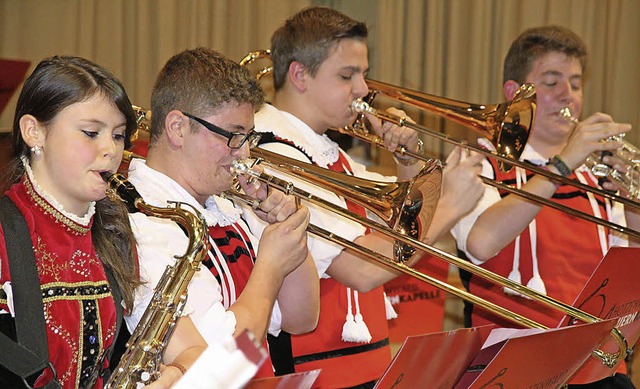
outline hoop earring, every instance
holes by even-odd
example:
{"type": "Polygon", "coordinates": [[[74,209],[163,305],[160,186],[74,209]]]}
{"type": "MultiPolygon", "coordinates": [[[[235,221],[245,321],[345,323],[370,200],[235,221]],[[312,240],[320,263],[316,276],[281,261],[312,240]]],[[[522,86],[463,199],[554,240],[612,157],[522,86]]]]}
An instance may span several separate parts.
{"type": "Polygon", "coordinates": [[[40,146],[36,145],[30,148],[31,152],[36,156],[40,156],[42,154],[43,148],[40,146]]]}

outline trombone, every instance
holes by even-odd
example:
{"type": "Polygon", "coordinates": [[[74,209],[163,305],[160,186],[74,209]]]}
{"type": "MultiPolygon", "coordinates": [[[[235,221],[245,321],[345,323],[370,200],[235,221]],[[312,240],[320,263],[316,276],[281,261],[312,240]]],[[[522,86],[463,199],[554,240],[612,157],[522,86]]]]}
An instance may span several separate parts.
{"type": "MultiPolygon", "coordinates": [[[[555,181],[570,185],[582,190],[591,192],[620,203],[634,207],[640,207],[640,203],[611,192],[589,186],[563,176],[555,174],[530,163],[519,161],[519,158],[511,158],[507,153],[494,152],[455,140],[441,133],[413,123],[407,122],[405,118],[378,111],[370,107],[371,99],[367,102],[354,104],[354,110],[361,112],[367,111],[383,120],[390,121],[398,125],[405,126],[447,142],[462,146],[496,160],[504,165],[518,166],[555,181]]],[[[408,89],[377,81],[367,80],[367,84],[373,89],[372,95],[382,94],[388,97],[414,106],[423,110],[451,118],[452,114],[438,113],[444,109],[433,110],[433,96],[425,93],[408,89]]],[[[364,126],[360,116],[354,125],[338,130],[373,144],[381,145],[381,141],[376,141],[376,136],[369,133],[364,126]]],[[[401,148],[395,151],[424,160],[423,155],[407,151],[401,148]]],[[[570,111],[564,109],[560,114],[573,122],[577,119],[572,117],[570,111]]],[[[495,137],[489,132],[489,138],[499,152],[502,146],[497,143],[495,137]]],[[[461,118],[454,118],[458,123],[465,124],[461,118]]],[[[456,105],[461,103],[450,100],[456,105]]],[[[469,126],[473,125],[472,121],[469,126]]]]}
{"type": "MultiPolygon", "coordinates": [[[[255,163],[248,161],[236,161],[231,168],[237,174],[243,174],[266,183],[286,193],[310,202],[386,235],[406,245],[426,252],[468,271],[496,283],[509,288],[584,322],[595,322],[601,319],[533,290],[522,285],[427,244],[411,236],[400,233],[394,228],[375,222],[337,206],[330,202],[297,188],[291,183],[268,174],[251,170],[255,163]]],[[[259,158],[255,161],[300,177],[318,185],[320,179],[324,179],[323,186],[331,188],[337,194],[359,203],[378,215],[389,224],[396,226],[403,213],[402,210],[413,186],[395,183],[387,183],[388,187],[380,183],[373,183],[324,169],[287,158],[263,149],[251,149],[253,156],[260,154],[272,162],[259,158]],[[386,193],[384,202],[374,201],[382,193],[386,193]],[[339,177],[331,177],[332,173],[339,177]]],[[[530,328],[546,329],[547,327],[530,319],[422,273],[405,265],[313,225],[309,225],[308,231],[358,253],[386,267],[411,276],[484,308],[519,325],[530,328]]],[[[613,367],[629,353],[626,338],[614,327],[612,334],[619,346],[619,350],[614,354],[595,349],[593,354],[608,367],[613,367]]],[[[235,190],[225,193],[229,197],[254,207],[258,205],[255,200],[235,190]]],[[[436,186],[434,181],[439,175],[425,174],[428,186],[436,186]]],[[[439,165],[431,159],[432,164],[426,172],[439,171],[439,165]]],[[[125,158],[135,157],[131,152],[125,152],[125,158]]]]}
{"type": "MultiPolygon", "coordinates": [[[[383,140],[366,129],[363,112],[367,112],[385,121],[389,121],[399,126],[404,126],[446,142],[461,146],[490,158],[494,158],[502,171],[507,171],[514,166],[521,167],[556,182],[560,182],[632,207],[640,207],[640,203],[608,191],[593,187],[551,172],[533,164],[519,160],[529,135],[535,113],[535,87],[531,84],[523,84],[511,101],[494,105],[474,104],[453,100],[416,91],[373,80],[366,79],[371,92],[367,98],[368,102],[357,100],[352,104],[352,109],[360,114],[353,125],[336,130],[379,147],[383,147],[383,140]],[[382,95],[438,115],[467,126],[489,140],[496,150],[492,151],[454,139],[442,133],[406,120],[406,118],[374,109],[370,105],[376,95],[382,95]]],[[[640,232],[557,203],[543,197],[521,190],[486,177],[479,176],[485,184],[526,199],[535,203],[547,206],[568,214],[608,228],[615,231],[640,239],[640,232]]],[[[240,62],[243,67],[261,59],[270,59],[270,50],[259,50],[248,53],[240,62]]],[[[399,145],[395,152],[402,155],[407,155],[423,161],[431,159],[419,153],[412,152],[399,145]]],[[[272,72],[272,67],[263,67],[255,76],[259,80],[272,72]]]]}
{"type": "MultiPolygon", "coordinates": [[[[618,224],[594,216],[557,203],[543,197],[521,190],[480,175],[481,180],[486,184],[524,198],[536,203],[548,206],[573,216],[595,223],[636,238],[640,238],[640,232],[618,224]]],[[[533,164],[512,159],[494,151],[490,151],[480,147],[465,144],[463,145],[469,149],[489,157],[495,158],[502,163],[521,167],[546,177],[554,181],[560,181],[580,189],[598,194],[610,199],[630,206],[639,207],[638,203],[610,192],[599,189],[553,173],[533,164]]],[[[415,123],[406,121],[406,118],[380,111],[373,108],[363,101],[357,99],[352,106],[357,113],[370,113],[382,119],[400,126],[405,126],[420,132],[426,133],[445,141],[460,145],[461,143],[443,134],[415,123]]],[[[384,143],[379,137],[363,130],[357,130],[353,128],[362,126],[356,123],[353,127],[340,130],[343,132],[381,147],[384,143]]],[[[426,160],[422,154],[407,151],[404,147],[399,146],[397,152],[408,155],[421,160],[426,160]]]]}
{"type": "MultiPolygon", "coordinates": [[[[520,87],[512,100],[501,104],[485,105],[467,103],[429,94],[414,92],[377,81],[366,79],[371,93],[367,96],[367,102],[356,100],[352,106],[353,110],[358,113],[364,112],[377,94],[382,93],[396,100],[410,104],[469,127],[490,140],[496,149],[495,155],[502,158],[498,159],[501,170],[508,171],[511,167],[511,161],[518,160],[526,144],[535,114],[535,87],[531,84],[525,84],[520,87]]],[[[356,133],[348,128],[337,130],[380,146],[384,143],[380,138],[376,139],[371,136],[363,136],[362,132],[367,132],[363,124],[363,114],[356,121],[362,131],[356,133]]],[[[270,50],[257,50],[249,53],[240,61],[240,65],[247,66],[260,59],[271,59],[270,50]]],[[[431,131],[425,128],[413,128],[414,123],[407,122],[405,117],[383,117],[384,113],[376,113],[381,119],[422,132],[431,131]]],[[[256,73],[256,78],[259,82],[264,76],[272,73],[272,67],[268,66],[263,68],[256,73]]],[[[397,153],[415,156],[400,145],[397,153]]],[[[461,143],[442,134],[438,133],[440,139],[452,142],[461,143]]],[[[419,159],[425,160],[425,156],[419,155],[419,159]]]]}
{"type": "MultiPolygon", "coordinates": [[[[584,322],[590,323],[599,321],[599,318],[534,290],[427,244],[413,237],[399,233],[391,227],[370,220],[301,189],[295,187],[292,183],[263,172],[257,172],[251,169],[257,162],[273,169],[331,189],[339,195],[354,201],[363,196],[357,191],[359,186],[348,182],[352,177],[346,176],[341,184],[341,189],[336,183],[331,183],[331,177],[325,179],[326,174],[336,173],[310,164],[291,159],[263,149],[252,149],[251,154],[262,156],[253,161],[243,160],[234,162],[231,167],[233,173],[244,175],[251,179],[256,179],[284,192],[323,208],[338,215],[354,221],[412,247],[428,253],[472,273],[502,286],[510,288],[528,297],[584,322]]],[[[318,227],[310,225],[308,231],[363,255],[384,266],[419,279],[456,296],[476,304],[514,323],[530,328],[548,329],[548,327],[511,311],[417,271],[401,263],[397,262],[318,227]]],[[[613,328],[612,334],[619,346],[617,353],[610,353],[595,349],[593,355],[600,359],[607,367],[612,368],[629,353],[627,341],[618,328],[613,328]]],[[[255,207],[256,201],[233,190],[229,196],[255,207]]]]}

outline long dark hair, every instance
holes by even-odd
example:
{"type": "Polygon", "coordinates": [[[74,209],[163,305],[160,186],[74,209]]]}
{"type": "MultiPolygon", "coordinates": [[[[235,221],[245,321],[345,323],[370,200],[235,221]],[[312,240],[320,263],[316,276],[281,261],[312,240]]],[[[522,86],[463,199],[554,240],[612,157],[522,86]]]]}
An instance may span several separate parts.
{"type": "MultiPolygon", "coordinates": [[[[69,56],[54,56],[42,60],[25,82],[19,97],[13,122],[12,145],[12,156],[5,183],[12,184],[18,181],[24,173],[24,167],[21,161],[22,156],[30,158],[31,150],[22,137],[19,121],[26,114],[33,116],[46,127],[60,111],[72,104],[84,101],[98,94],[110,100],[126,118],[125,147],[130,147],[129,139],[136,127],[136,117],[130,101],[122,84],[106,69],[84,58],[69,56]]],[[[112,271],[118,283],[127,308],[131,311],[133,304],[134,288],[140,284],[136,269],[135,252],[135,239],[130,225],[126,208],[119,202],[113,202],[105,198],[96,203],[96,209],[91,230],[94,246],[104,265],[112,271]]]]}

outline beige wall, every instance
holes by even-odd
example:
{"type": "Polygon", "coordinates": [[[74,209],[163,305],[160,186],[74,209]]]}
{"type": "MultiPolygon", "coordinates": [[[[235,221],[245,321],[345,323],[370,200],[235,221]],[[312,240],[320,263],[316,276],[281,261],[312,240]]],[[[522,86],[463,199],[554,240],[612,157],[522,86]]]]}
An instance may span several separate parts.
{"type": "MultiPolygon", "coordinates": [[[[0,0],[0,58],[29,59],[34,64],[44,57],[53,54],[71,54],[84,56],[108,67],[123,81],[133,101],[139,105],[148,105],[151,86],[155,75],[165,61],[176,52],[198,46],[212,47],[239,61],[248,51],[268,47],[270,34],[287,16],[312,3],[326,4],[341,10],[355,18],[366,21],[371,28],[370,48],[371,76],[384,81],[460,100],[479,103],[501,101],[501,63],[510,42],[523,29],[536,25],[554,23],[568,26],[583,37],[591,50],[590,79],[586,86],[584,113],[588,114],[597,111],[609,112],[619,121],[633,123],[634,129],[628,138],[639,145],[640,113],[636,107],[640,101],[640,26],[636,19],[640,12],[640,0],[299,0],[0,0]]],[[[0,117],[0,128],[10,127],[16,96],[0,117]]],[[[429,149],[435,153],[443,152],[439,141],[429,141],[429,149]]],[[[437,127],[441,121],[427,117],[425,124],[437,127]]],[[[468,137],[468,131],[449,126],[450,130],[468,137]]]]}
{"type": "MultiPolygon", "coordinates": [[[[619,121],[633,123],[634,129],[627,139],[640,145],[640,110],[640,44],[640,1],[634,0],[260,0],[0,0],[0,58],[28,59],[34,65],[44,57],[55,54],[82,55],[109,68],[122,80],[135,104],[148,107],[151,87],[156,73],[170,56],[182,50],[199,46],[209,46],[238,61],[249,51],[268,47],[271,32],[290,15],[312,3],[327,4],[365,22],[371,27],[370,50],[371,77],[433,94],[476,103],[501,102],[501,63],[511,41],[525,28],[545,24],[560,24],[571,28],[584,38],[591,52],[589,81],[586,86],[584,113],[589,114],[598,111],[610,112],[619,121]]],[[[7,129],[11,124],[16,95],[0,117],[0,129],[7,129]]],[[[450,147],[433,140],[427,142],[430,152],[440,156],[450,147]]],[[[470,138],[468,131],[448,125],[447,130],[470,138]]],[[[427,117],[421,119],[428,125],[438,127],[442,121],[427,117]]]]}

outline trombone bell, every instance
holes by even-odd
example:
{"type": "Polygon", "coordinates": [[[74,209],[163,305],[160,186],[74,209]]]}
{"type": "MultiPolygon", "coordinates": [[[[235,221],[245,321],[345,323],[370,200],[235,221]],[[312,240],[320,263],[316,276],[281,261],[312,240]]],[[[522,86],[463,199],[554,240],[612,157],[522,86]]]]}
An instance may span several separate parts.
{"type": "Polygon", "coordinates": [[[293,176],[332,191],[338,195],[347,198],[364,207],[384,221],[391,228],[407,228],[406,220],[421,214],[420,228],[427,229],[430,224],[440,193],[442,166],[440,161],[435,159],[428,161],[414,179],[400,182],[380,182],[353,177],[289,158],[261,148],[255,148],[250,150],[252,158],[261,158],[278,170],[284,171],[293,176]]]}
{"type": "MultiPolygon", "coordinates": [[[[367,79],[367,83],[371,92],[370,102],[376,95],[381,94],[391,99],[402,102],[446,118],[470,128],[489,139],[499,153],[513,160],[518,160],[526,144],[534,120],[536,103],[535,102],[536,92],[533,84],[523,84],[510,101],[498,104],[482,105],[463,102],[408,89],[375,80],[367,79]]],[[[500,170],[506,171],[510,170],[511,166],[499,161],[500,170]]]]}

